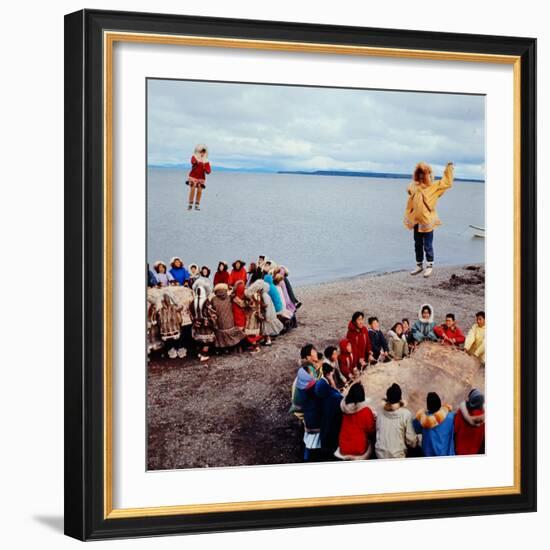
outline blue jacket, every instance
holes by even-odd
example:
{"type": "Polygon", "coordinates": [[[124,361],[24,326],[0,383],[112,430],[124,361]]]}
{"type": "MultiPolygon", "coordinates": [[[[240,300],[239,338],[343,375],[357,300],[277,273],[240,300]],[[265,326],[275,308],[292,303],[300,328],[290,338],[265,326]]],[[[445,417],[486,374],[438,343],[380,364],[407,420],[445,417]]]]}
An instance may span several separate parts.
{"type": "Polygon", "coordinates": [[[342,394],[337,390],[331,386],[325,378],[321,378],[316,382],[314,390],[320,406],[320,430],[321,444],[322,448],[333,451],[337,450],[339,434],[342,420],[342,414],[340,404],[343,398],[342,394]]]}
{"type": "Polygon", "coordinates": [[[454,422],[455,412],[449,412],[443,422],[432,428],[423,428],[417,418],[413,422],[413,426],[417,434],[422,434],[422,448],[424,456],[450,456],[455,455],[454,442],[454,422]]]}
{"type": "Polygon", "coordinates": [[[434,331],[435,326],[435,322],[427,322],[416,320],[412,327],[412,334],[414,338],[417,342],[421,342],[426,340],[437,341],[437,337],[434,331]]]}
{"type": "Polygon", "coordinates": [[[384,335],[381,330],[374,330],[369,327],[368,331],[370,339],[373,356],[377,358],[382,350],[388,352],[389,350],[388,344],[386,339],[384,335]]]}
{"type": "Polygon", "coordinates": [[[282,301],[281,296],[274,283],[272,275],[268,274],[264,276],[264,280],[269,286],[269,295],[274,305],[276,312],[279,313],[284,310],[284,305],[282,301]]]}
{"type": "Polygon", "coordinates": [[[177,268],[173,267],[169,270],[174,279],[181,285],[183,285],[185,281],[189,279],[190,278],[190,274],[189,273],[185,267],[177,268]]]}

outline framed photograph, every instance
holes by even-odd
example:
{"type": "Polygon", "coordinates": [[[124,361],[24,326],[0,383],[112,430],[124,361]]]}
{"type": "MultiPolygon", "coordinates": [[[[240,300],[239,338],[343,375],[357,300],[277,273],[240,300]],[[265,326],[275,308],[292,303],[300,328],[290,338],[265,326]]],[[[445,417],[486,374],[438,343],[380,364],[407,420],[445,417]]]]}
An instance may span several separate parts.
{"type": "Polygon", "coordinates": [[[536,507],[536,39],[526,38],[84,10],[65,17],[65,533],[81,540],[534,511],[536,507]]]}

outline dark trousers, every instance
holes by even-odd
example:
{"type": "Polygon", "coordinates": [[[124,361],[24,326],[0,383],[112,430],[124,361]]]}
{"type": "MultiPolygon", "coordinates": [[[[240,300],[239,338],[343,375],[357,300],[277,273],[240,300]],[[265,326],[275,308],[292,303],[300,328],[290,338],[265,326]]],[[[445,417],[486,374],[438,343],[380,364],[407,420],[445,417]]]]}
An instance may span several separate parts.
{"type": "Polygon", "coordinates": [[[422,233],[418,231],[418,224],[414,226],[414,238],[416,261],[418,264],[422,264],[424,259],[424,252],[428,263],[432,263],[434,261],[433,240],[433,231],[422,233]]]}

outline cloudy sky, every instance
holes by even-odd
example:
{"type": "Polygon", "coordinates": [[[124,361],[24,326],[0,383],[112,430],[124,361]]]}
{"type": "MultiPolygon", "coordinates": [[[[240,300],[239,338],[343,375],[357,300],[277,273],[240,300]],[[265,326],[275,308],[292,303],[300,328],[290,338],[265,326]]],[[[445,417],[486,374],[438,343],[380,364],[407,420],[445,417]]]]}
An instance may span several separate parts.
{"type": "Polygon", "coordinates": [[[212,165],[226,168],[269,171],[286,170],[341,170],[410,173],[417,162],[423,160],[432,164],[439,175],[446,161],[455,161],[457,176],[484,179],[485,161],[485,98],[481,96],[366,90],[160,80],[148,80],[148,165],[163,165],[187,163],[196,143],[207,143],[212,165]]]}

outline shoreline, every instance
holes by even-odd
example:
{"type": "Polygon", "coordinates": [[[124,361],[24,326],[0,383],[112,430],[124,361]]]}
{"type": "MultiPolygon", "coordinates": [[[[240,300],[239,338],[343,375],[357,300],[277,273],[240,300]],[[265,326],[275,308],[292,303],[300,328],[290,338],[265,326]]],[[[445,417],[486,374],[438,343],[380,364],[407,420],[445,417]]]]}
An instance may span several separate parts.
{"type": "MultiPolygon", "coordinates": [[[[475,313],[485,307],[484,263],[436,268],[432,277],[412,276],[404,270],[357,276],[297,288],[297,295],[304,305],[298,311],[298,328],[277,338],[271,348],[264,348],[257,354],[242,353],[214,356],[206,367],[194,359],[151,359],[147,371],[148,470],[298,463],[302,461],[301,426],[288,411],[290,404],[290,389],[298,367],[300,347],[310,341],[321,351],[345,337],[348,322],[353,312],[358,310],[378,317],[384,334],[398,320],[407,317],[414,323],[421,303],[432,304],[437,324],[442,322],[447,312],[455,313],[460,327],[466,332],[473,323],[475,313]]],[[[393,362],[375,367],[376,377],[367,383],[367,394],[376,405],[389,376],[405,387],[404,398],[415,405],[425,398],[425,391],[443,391],[442,399],[455,399],[473,379],[456,378],[462,371],[462,360],[470,358],[463,352],[441,359],[419,349],[417,356],[402,362],[393,362]],[[432,380],[437,380],[438,387],[425,387],[432,380]],[[419,374],[424,372],[428,377],[426,383],[419,374]]]]}

